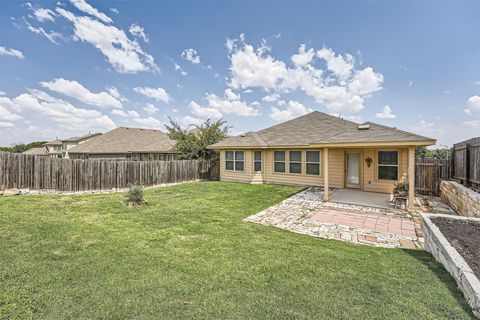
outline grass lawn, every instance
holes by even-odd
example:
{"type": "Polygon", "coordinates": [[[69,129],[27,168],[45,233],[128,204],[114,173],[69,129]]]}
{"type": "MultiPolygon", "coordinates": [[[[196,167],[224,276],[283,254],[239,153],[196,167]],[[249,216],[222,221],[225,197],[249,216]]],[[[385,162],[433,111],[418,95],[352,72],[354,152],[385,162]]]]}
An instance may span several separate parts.
{"type": "Polygon", "coordinates": [[[474,319],[452,278],[427,252],[376,248],[314,238],[241,221],[246,217],[280,201],[299,190],[292,187],[211,182],[181,185],[145,191],[149,206],[129,208],[122,206],[123,194],[74,196],[26,196],[0,199],[0,318],[83,319],[168,319],[172,318],[195,319],[283,318],[308,319],[474,319]]]}

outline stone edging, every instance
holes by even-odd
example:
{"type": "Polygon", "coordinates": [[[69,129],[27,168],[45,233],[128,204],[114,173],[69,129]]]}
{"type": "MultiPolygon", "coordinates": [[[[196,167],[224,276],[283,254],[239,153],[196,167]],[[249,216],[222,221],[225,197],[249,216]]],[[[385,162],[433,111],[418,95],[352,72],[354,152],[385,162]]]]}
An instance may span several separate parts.
{"type": "Polygon", "coordinates": [[[464,295],[468,303],[471,307],[475,316],[480,319],[480,282],[475,275],[464,259],[448,241],[437,226],[429,219],[433,217],[438,217],[450,219],[461,220],[480,221],[480,218],[472,218],[440,214],[420,214],[422,222],[422,227],[425,239],[425,249],[433,255],[436,260],[440,262],[455,279],[460,289],[464,295]]]}
{"type": "MultiPolygon", "coordinates": [[[[119,189],[97,190],[70,191],[59,191],[52,189],[33,190],[27,189],[20,189],[20,195],[30,195],[34,196],[53,195],[76,195],[99,194],[105,194],[120,193],[127,192],[129,188],[117,188],[119,189]]],[[[205,181],[201,179],[196,179],[198,180],[187,181],[172,183],[166,183],[157,185],[149,186],[144,187],[145,190],[158,188],[163,187],[173,186],[182,184],[205,181]]],[[[4,191],[0,191],[0,195],[2,195],[4,191]]]]}

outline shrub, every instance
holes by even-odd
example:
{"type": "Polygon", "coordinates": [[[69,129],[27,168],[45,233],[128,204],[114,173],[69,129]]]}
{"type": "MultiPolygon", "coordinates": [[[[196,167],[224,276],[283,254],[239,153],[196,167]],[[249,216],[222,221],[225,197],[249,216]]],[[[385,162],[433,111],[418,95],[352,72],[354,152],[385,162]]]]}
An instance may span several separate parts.
{"type": "Polygon", "coordinates": [[[397,183],[394,183],[394,188],[393,192],[397,194],[401,194],[399,193],[405,194],[407,193],[409,189],[409,185],[407,180],[404,180],[397,183]]]}
{"type": "Polygon", "coordinates": [[[127,192],[126,196],[129,202],[141,202],[143,199],[143,195],[144,189],[142,186],[138,185],[130,185],[127,192]]]}

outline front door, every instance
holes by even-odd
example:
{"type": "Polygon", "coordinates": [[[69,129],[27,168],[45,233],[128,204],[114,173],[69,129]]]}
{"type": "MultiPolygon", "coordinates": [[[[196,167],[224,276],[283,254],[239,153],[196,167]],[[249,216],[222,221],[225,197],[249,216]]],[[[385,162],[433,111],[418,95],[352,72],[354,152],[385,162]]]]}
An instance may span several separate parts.
{"type": "Polygon", "coordinates": [[[356,152],[348,152],[346,155],[346,161],[347,165],[346,174],[346,187],[349,188],[360,188],[360,153],[356,152]]]}

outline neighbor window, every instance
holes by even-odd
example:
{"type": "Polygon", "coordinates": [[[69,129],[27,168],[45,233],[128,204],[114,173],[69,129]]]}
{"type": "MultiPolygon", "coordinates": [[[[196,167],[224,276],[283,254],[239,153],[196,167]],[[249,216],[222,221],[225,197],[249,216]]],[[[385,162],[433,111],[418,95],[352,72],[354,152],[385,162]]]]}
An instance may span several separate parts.
{"type": "Polygon", "coordinates": [[[289,154],[289,171],[290,173],[301,174],[302,170],[302,152],[300,151],[290,151],[289,154]]]}
{"type": "Polygon", "coordinates": [[[261,160],[261,151],[254,151],[254,171],[256,172],[260,172],[262,169],[261,160]]]}
{"type": "Polygon", "coordinates": [[[285,173],[285,151],[274,151],[274,172],[281,173],[285,173]]]}
{"type": "Polygon", "coordinates": [[[398,180],[398,151],[378,151],[378,179],[385,180],[398,180]]]}
{"type": "Polygon", "coordinates": [[[243,171],[244,171],[244,152],[242,151],[226,151],[226,170],[243,171]]]}
{"type": "Polygon", "coordinates": [[[306,151],[306,172],[307,174],[316,175],[320,175],[320,151],[306,151]]]}

